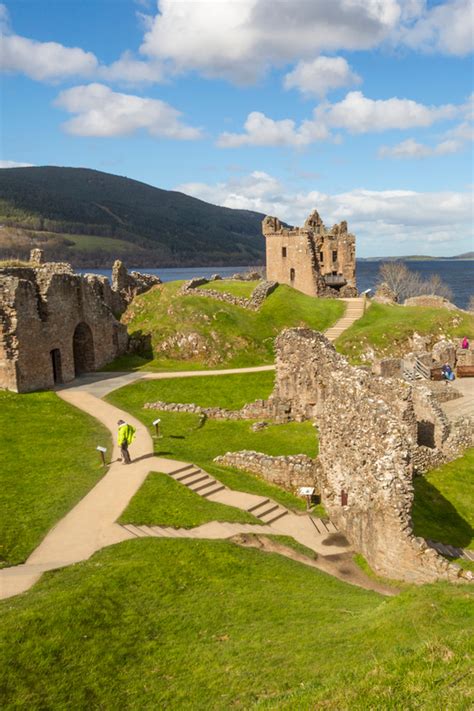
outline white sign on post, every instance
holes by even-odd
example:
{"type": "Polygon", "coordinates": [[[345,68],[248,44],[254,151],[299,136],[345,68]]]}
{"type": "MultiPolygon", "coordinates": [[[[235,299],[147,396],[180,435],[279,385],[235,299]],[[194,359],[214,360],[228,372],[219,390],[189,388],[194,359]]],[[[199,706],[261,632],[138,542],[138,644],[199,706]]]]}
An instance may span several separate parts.
{"type": "Polygon", "coordinates": [[[106,448],[101,446],[98,446],[96,447],[97,451],[104,453],[106,453],[107,449],[106,448]]]}
{"type": "Polygon", "coordinates": [[[299,495],[302,496],[312,496],[314,493],[314,487],[300,487],[298,490],[299,495]]]}

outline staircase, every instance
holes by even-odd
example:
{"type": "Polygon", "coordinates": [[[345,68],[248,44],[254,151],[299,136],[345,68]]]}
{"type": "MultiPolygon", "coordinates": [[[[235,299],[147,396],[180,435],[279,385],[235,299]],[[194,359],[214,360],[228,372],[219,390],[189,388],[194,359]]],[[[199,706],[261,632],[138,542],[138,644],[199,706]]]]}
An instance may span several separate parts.
{"type": "Polygon", "coordinates": [[[331,327],[324,333],[327,339],[331,342],[335,341],[339,336],[357,320],[363,316],[365,300],[362,296],[357,298],[340,299],[346,302],[347,306],[344,315],[331,327]]]}
{"type": "Polygon", "coordinates": [[[461,558],[470,562],[474,562],[474,550],[464,549],[445,544],[439,542],[426,539],[426,543],[432,548],[442,555],[448,558],[461,558]]]}
{"type": "Polygon", "coordinates": [[[431,377],[431,369],[423,363],[417,358],[415,362],[414,366],[410,366],[403,360],[402,369],[402,374],[404,379],[408,382],[412,382],[416,380],[421,380],[425,379],[429,380],[431,377]]]}

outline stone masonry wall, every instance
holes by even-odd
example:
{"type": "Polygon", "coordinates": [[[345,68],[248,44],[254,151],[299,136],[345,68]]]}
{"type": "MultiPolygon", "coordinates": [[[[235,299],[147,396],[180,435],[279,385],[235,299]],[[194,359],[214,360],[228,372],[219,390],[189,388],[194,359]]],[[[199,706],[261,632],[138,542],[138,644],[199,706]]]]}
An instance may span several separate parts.
{"type": "Polygon", "coordinates": [[[262,222],[262,229],[266,242],[266,266],[268,279],[289,285],[311,296],[342,296],[346,297],[357,296],[355,269],[355,236],[347,232],[347,222],[342,222],[327,231],[318,213],[314,211],[307,219],[303,227],[288,228],[283,226],[277,218],[268,216],[262,222]]]}
{"type": "MultiPolygon", "coordinates": [[[[261,281],[256,287],[249,298],[240,297],[227,293],[209,289],[197,291],[197,295],[215,299],[216,300],[252,310],[258,310],[265,300],[277,287],[279,283],[272,281],[261,281]]],[[[205,278],[196,278],[186,282],[180,289],[180,293],[184,295],[192,294],[196,295],[195,289],[211,282],[205,278]]]]}
{"type": "Polygon", "coordinates": [[[471,574],[448,562],[427,546],[423,540],[415,538],[412,531],[411,512],[413,497],[413,454],[417,440],[417,419],[411,386],[395,379],[379,378],[360,368],[351,367],[345,358],[338,354],[323,335],[308,329],[292,329],[283,332],[276,340],[277,362],[277,380],[273,399],[283,398],[284,406],[298,417],[313,415],[317,423],[320,437],[319,456],[321,467],[321,492],[323,504],[334,523],[377,572],[388,577],[420,583],[442,579],[474,579],[471,574]]]}
{"type": "Polygon", "coordinates": [[[319,475],[320,467],[317,461],[305,455],[279,456],[271,456],[253,451],[243,450],[238,452],[229,452],[214,459],[217,464],[233,467],[256,474],[269,482],[294,493],[299,486],[313,486],[319,492],[319,475]]]}
{"type": "Polygon", "coordinates": [[[83,276],[74,273],[70,265],[59,263],[44,263],[40,251],[35,249],[30,267],[0,269],[0,387],[22,392],[51,388],[58,384],[72,380],[78,374],[98,369],[126,351],[128,342],[126,327],[119,322],[114,314],[123,297],[113,290],[105,277],[90,274],[83,276]]]}

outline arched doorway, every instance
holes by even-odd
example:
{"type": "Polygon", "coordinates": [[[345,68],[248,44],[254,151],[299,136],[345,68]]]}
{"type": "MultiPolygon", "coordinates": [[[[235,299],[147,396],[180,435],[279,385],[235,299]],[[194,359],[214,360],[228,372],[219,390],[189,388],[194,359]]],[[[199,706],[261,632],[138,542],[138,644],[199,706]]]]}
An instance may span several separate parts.
{"type": "Polygon", "coordinates": [[[87,323],[81,321],[77,326],[74,332],[73,341],[73,351],[75,375],[79,375],[83,373],[93,371],[95,365],[94,348],[92,332],[87,323]]]}

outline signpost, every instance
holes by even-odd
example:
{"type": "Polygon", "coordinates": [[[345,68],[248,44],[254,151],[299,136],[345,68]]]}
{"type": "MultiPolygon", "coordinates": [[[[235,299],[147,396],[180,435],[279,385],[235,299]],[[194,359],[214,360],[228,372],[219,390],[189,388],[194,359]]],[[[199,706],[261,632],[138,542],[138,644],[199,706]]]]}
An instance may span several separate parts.
{"type": "Polygon", "coordinates": [[[314,487],[300,487],[298,490],[298,494],[305,497],[306,499],[306,505],[308,511],[311,505],[311,499],[313,495],[315,490],[314,487]]]}
{"type": "Polygon", "coordinates": [[[107,450],[106,448],[101,446],[97,446],[96,449],[100,454],[101,458],[102,465],[105,466],[106,464],[105,458],[105,454],[107,450]]]}
{"type": "Polygon", "coordinates": [[[157,439],[160,436],[159,429],[160,424],[161,420],[160,418],[155,419],[152,424],[155,426],[155,431],[157,439]]]}

